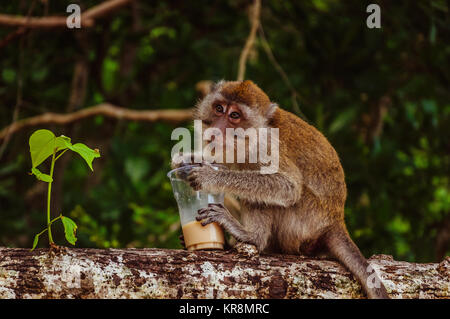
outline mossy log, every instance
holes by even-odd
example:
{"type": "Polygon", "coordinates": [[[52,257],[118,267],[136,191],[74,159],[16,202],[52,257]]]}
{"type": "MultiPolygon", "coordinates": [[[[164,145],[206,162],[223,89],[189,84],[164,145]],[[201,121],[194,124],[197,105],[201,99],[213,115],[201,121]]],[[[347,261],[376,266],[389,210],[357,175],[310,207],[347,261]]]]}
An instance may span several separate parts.
{"type": "MultiPolygon", "coordinates": [[[[232,251],[210,251],[190,252],[182,250],[155,249],[64,249],[55,252],[48,249],[37,249],[31,252],[27,249],[0,248],[0,298],[365,298],[361,288],[348,271],[335,261],[287,255],[272,255],[250,256],[232,251]]],[[[440,263],[429,263],[423,264],[394,261],[390,256],[376,255],[369,260],[374,269],[378,272],[392,298],[450,298],[450,256],[440,263]]]]}

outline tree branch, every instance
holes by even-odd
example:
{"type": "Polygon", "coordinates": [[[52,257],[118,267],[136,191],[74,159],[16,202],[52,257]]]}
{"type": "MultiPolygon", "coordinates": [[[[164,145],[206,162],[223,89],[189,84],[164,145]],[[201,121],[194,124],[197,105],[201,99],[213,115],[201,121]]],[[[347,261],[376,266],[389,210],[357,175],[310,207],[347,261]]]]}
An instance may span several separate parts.
{"type": "Polygon", "coordinates": [[[276,59],[270,46],[265,36],[262,24],[260,22],[259,29],[258,28],[261,41],[262,46],[265,52],[271,63],[272,63],[276,70],[280,75],[285,84],[291,92],[291,97],[293,108],[297,114],[301,116],[302,118],[306,120],[306,116],[304,114],[301,110],[297,102],[297,96],[302,100],[304,104],[308,104],[305,98],[304,98],[296,91],[284,70],[283,69],[276,59]]]}
{"type": "MultiPolygon", "coordinates": [[[[68,249],[55,254],[50,254],[48,249],[38,249],[32,252],[27,249],[0,248],[0,298],[364,298],[360,285],[353,279],[352,275],[337,262],[289,255],[263,255],[250,258],[230,251],[208,251],[191,252],[180,250],[158,249],[68,249]]],[[[390,256],[379,255],[368,260],[381,276],[391,298],[450,298],[450,257],[439,263],[420,264],[395,261],[390,256]]]]}
{"type": "Polygon", "coordinates": [[[117,9],[134,1],[132,0],[110,0],[102,3],[91,8],[87,10],[82,14],[82,18],[89,19],[94,19],[92,20],[106,16],[117,9]]]}
{"type": "MultiPolygon", "coordinates": [[[[18,16],[13,16],[4,14],[0,14],[0,25],[13,26],[21,26],[29,28],[48,28],[63,27],[67,27],[66,22],[67,17],[52,16],[54,17],[41,17],[43,18],[35,17],[30,17],[30,18],[18,16]]],[[[89,27],[93,25],[91,20],[87,21],[88,22],[82,20],[82,25],[85,27],[89,27]]]]}
{"type": "Polygon", "coordinates": [[[259,0],[254,0],[254,4],[251,8],[250,18],[251,24],[251,28],[250,32],[240,56],[239,63],[238,75],[237,80],[239,81],[243,81],[245,74],[246,64],[250,51],[253,46],[257,30],[259,26],[260,21],[260,17],[261,1],[259,0]]]}
{"type": "Polygon", "coordinates": [[[33,126],[54,124],[63,125],[97,115],[101,115],[113,118],[135,121],[146,121],[148,122],[163,121],[174,123],[179,123],[187,121],[192,118],[192,109],[176,110],[133,110],[120,107],[108,103],[104,103],[99,105],[87,108],[71,113],[67,114],[47,113],[15,122],[4,128],[0,132],[0,141],[9,134],[13,134],[24,128],[33,126]]]}
{"type": "MultiPolygon", "coordinates": [[[[21,26],[29,28],[52,28],[67,27],[66,21],[68,17],[62,16],[32,17],[13,16],[12,15],[0,14],[0,25],[13,26],[21,26]]],[[[109,14],[113,11],[129,3],[134,0],[110,0],[102,3],[87,10],[81,14],[81,22],[83,27],[93,27],[95,19],[103,17],[109,14]]]]}

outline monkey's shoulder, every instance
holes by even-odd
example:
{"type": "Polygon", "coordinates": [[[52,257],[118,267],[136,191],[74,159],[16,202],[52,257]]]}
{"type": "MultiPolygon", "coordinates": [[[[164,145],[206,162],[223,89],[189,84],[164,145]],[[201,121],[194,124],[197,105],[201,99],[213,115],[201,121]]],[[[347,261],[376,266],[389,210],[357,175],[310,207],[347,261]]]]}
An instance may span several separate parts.
{"type": "Polygon", "coordinates": [[[298,161],[304,162],[311,162],[317,164],[322,164],[335,166],[336,165],[340,166],[338,155],[335,150],[324,135],[320,131],[297,116],[285,110],[278,108],[274,114],[269,124],[272,127],[279,128],[279,133],[280,145],[285,143],[286,150],[289,154],[291,159],[294,159],[298,164],[298,161]]]}
{"type": "Polygon", "coordinates": [[[278,108],[269,123],[270,127],[279,128],[280,139],[294,140],[301,143],[302,145],[311,143],[314,144],[329,144],[328,140],[325,137],[320,131],[297,116],[290,112],[280,108],[278,108]]]}

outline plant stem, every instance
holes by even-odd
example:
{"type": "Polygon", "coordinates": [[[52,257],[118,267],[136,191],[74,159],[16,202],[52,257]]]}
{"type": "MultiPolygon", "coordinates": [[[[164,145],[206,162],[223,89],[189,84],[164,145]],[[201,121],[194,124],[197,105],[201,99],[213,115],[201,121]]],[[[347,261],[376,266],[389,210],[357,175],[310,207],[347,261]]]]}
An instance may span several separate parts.
{"type": "Polygon", "coordinates": [[[66,149],[60,153],[56,158],[55,161],[59,159],[68,149],[66,149]]]}
{"type": "Polygon", "coordinates": [[[61,215],[57,217],[52,220],[51,220],[50,224],[52,224],[59,219],[63,218],[62,217],[62,215],[61,215]]]}
{"type": "MultiPolygon", "coordinates": [[[[55,243],[54,242],[52,237],[51,228],[51,217],[50,210],[51,198],[51,194],[52,182],[49,182],[48,189],[48,196],[47,201],[48,199],[47,206],[47,217],[48,231],[49,241],[50,245],[55,243]]],[[[53,180],[53,175],[55,160],[55,152],[54,150],[52,157],[52,159],[50,171],[50,176],[53,180]]]]}
{"type": "Polygon", "coordinates": [[[46,232],[47,230],[48,232],[48,229],[44,229],[44,230],[37,234],[37,236],[39,236],[46,232]]]}

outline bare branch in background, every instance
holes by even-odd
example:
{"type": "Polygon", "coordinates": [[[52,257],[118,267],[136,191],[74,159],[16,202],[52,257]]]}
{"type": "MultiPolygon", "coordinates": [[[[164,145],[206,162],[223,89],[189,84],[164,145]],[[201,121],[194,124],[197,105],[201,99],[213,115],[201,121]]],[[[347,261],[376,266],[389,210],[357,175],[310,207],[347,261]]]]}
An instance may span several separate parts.
{"type": "MultiPolygon", "coordinates": [[[[13,26],[21,26],[29,28],[57,28],[61,27],[65,28],[67,27],[66,23],[67,17],[63,16],[37,17],[25,17],[2,14],[0,14],[0,25],[13,26]]],[[[81,22],[83,27],[90,27],[94,25],[94,20],[105,16],[109,14],[113,11],[133,1],[134,0],[110,0],[104,2],[85,11],[81,16],[81,22]]]]}
{"type": "Polygon", "coordinates": [[[0,49],[9,44],[12,40],[25,34],[29,30],[25,27],[19,27],[19,28],[9,33],[5,38],[0,41],[0,49]]]}
{"type": "MultiPolygon", "coordinates": [[[[88,83],[89,65],[87,60],[84,56],[80,56],[75,63],[73,73],[70,93],[67,107],[66,108],[66,113],[69,113],[81,108],[84,104],[88,83]]],[[[63,178],[55,178],[53,185],[53,200],[51,204],[51,209],[54,211],[62,211],[63,207],[63,178]]],[[[54,172],[55,176],[63,176],[65,171],[71,160],[71,156],[65,156],[60,159],[59,165],[55,167],[55,171],[54,172]]],[[[79,125],[79,122],[73,122],[64,127],[61,133],[72,138],[76,139],[79,125]]],[[[81,32],[75,34],[80,46],[87,45],[88,41],[86,36],[87,32],[81,32]]]]}
{"type": "Polygon", "coordinates": [[[260,24],[260,20],[261,0],[254,0],[254,4],[251,8],[250,18],[251,24],[251,28],[250,32],[240,56],[239,63],[238,75],[237,80],[242,81],[245,76],[246,64],[250,51],[253,46],[255,39],[256,33],[260,24]]]}
{"type": "MultiPolygon", "coordinates": [[[[362,115],[362,120],[363,126],[361,129],[366,144],[369,145],[373,143],[377,139],[381,136],[385,122],[385,118],[389,110],[392,105],[392,100],[388,92],[385,95],[381,96],[378,102],[371,108],[370,112],[366,113],[362,115]]],[[[367,99],[368,98],[363,95],[363,98],[367,99]]]]}
{"type": "Polygon", "coordinates": [[[148,122],[163,121],[173,123],[179,123],[187,121],[192,118],[192,109],[172,110],[168,109],[160,110],[135,110],[119,107],[108,103],[104,103],[99,105],[87,108],[71,113],[67,114],[47,113],[15,122],[4,128],[0,132],[0,140],[5,138],[9,134],[13,134],[24,128],[33,126],[53,124],[64,125],[90,117],[98,115],[102,115],[111,118],[135,121],[143,121],[148,122]]]}
{"type": "Polygon", "coordinates": [[[301,110],[298,104],[297,99],[298,98],[302,99],[304,104],[307,104],[305,100],[296,90],[293,86],[289,79],[289,78],[281,66],[278,62],[275,57],[265,36],[262,24],[259,24],[259,35],[261,40],[262,46],[266,53],[269,59],[277,71],[280,75],[284,82],[291,92],[291,98],[293,107],[296,113],[300,115],[306,120],[306,117],[301,110]]]}
{"type": "Polygon", "coordinates": [[[306,117],[301,110],[296,99],[298,98],[302,99],[306,105],[307,104],[305,99],[296,91],[285,72],[275,58],[273,53],[267,40],[264,33],[260,18],[261,6],[260,0],[255,0],[250,12],[251,29],[245,45],[240,55],[238,75],[237,80],[240,81],[244,80],[246,67],[246,64],[250,51],[254,44],[256,36],[256,32],[259,31],[259,35],[263,47],[269,59],[282,78],[285,84],[291,92],[291,98],[294,110],[298,114],[306,120],[306,117]]]}
{"type": "Polygon", "coordinates": [[[196,91],[199,92],[202,98],[209,94],[213,85],[213,82],[209,80],[202,80],[197,83],[195,89],[196,87],[196,91]]]}
{"type": "MultiPolygon", "coordinates": [[[[26,17],[16,17],[10,15],[0,14],[0,25],[13,26],[23,26],[29,28],[48,28],[63,27],[67,27],[66,22],[66,17],[49,17],[35,18],[35,17],[27,19],[26,17]]],[[[92,25],[92,21],[87,21],[83,20],[83,27],[88,27],[92,25]]]]}
{"type": "Polygon", "coordinates": [[[115,10],[123,6],[128,4],[134,0],[109,0],[111,1],[106,1],[87,10],[82,14],[82,19],[84,18],[89,20],[92,19],[92,20],[103,17],[108,15],[115,10]]]}

